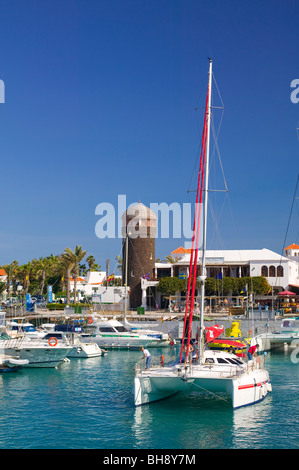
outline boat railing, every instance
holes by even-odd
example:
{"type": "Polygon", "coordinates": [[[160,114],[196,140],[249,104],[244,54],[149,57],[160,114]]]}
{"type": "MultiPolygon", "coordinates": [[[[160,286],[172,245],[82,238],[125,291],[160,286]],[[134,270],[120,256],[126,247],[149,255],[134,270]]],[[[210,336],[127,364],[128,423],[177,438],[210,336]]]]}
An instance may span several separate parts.
{"type": "Polygon", "coordinates": [[[27,338],[24,336],[19,336],[14,338],[4,339],[0,342],[0,347],[5,349],[12,348],[17,349],[24,346],[29,347],[31,345],[37,347],[47,347],[45,346],[53,347],[57,345],[64,345],[69,346],[73,343],[66,337],[63,339],[58,339],[56,343],[51,342],[51,338],[45,339],[42,337],[35,337],[27,338]]]}
{"type": "MultiPolygon", "coordinates": [[[[264,369],[265,356],[261,355],[250,360],[239,366],[233,365],[225,365],[223,368],[223,373],[220,369],[219,374],[228,377],[237,377],[241,375],[245,372],[249,372],[258,369],[264,369]]],[[[179,364],[179,359],[177,355],[173,354],[164,354],[160,355],[152,355],[151,359],[150,370],[160,369],[163,367],[167,368],[171,368],[179,364]]],[[[192,373],[193,366],[199,363],[191,358],[191,353],[189,359],[186,361],[182,361],[180,368],[174,368],[173,371],[177,371],[178,375],[185,371],[187,374],[192,373]]],[[[146,362],[144,358],[142,358],[134,365],[135,374],[138,374],[146,369],[146,362]]],[[[211,371],[215,366],[215,362],[210,364],[203,364],[207,368],[211,368],[211,371]]]]}
{"type": "MultiPolygon", "coordinates": [[[[164,354],[164,353],[160,355],[151,355],[151,358],[150,369],[157,369],[163,367],[170,367],[173,365],[175,365],[178,360],[178,358],[176,354],[175,353],[171,354],[164,354]]],[[[134,367],[135,371],[135,373],[138,373],[146,369],[146,359],[142,358],[137,362],[136,362],[134,367]]]]}
{"type": "Polygon", "coordinates": [[[18,337],[6,339],[3,339],[0,344],[0,347],[5,349],[12,348],[19,348],[22,344],[24,340],[24,337],[22,336],[18,337]]]}

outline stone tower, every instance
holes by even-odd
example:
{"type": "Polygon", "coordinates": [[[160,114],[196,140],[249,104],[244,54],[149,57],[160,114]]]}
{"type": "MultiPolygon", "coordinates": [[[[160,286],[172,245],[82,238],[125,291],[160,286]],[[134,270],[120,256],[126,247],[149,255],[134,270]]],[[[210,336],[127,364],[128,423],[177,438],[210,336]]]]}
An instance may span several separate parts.
{"type": "Polygon", "coordinates": [[[156,224],[156,216],[153,211],[138,201],[137,204],[130,206],[122,216],[123,255],[123,273],[122,271],[123,284],[125,284],[126,254],[126,238],[128,242],[127,252],[128,251],[127,277],[130,290],[130,308],[136,308],[141,306],[142,299],[141,284],[141,280],[142,276],[147,276],[153,279],[155,264],[155,246],[156,224]]]}

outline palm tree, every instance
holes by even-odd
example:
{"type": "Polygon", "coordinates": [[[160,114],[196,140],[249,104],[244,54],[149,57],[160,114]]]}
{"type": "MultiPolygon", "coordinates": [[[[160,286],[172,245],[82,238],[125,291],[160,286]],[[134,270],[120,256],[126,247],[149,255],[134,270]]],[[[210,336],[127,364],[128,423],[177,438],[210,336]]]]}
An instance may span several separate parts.
{"type": "Polygon", "coordinates": [[[88,262],[89,267],[89,271],[92,271],[94,267],[95,263],[95,259],[93,255],[89,255],[86,259],[87,264],[88,262]]]}
{"type": "Polygon", "coordinates": [[[5,283],[0,281],[0,295],[3,293],[6,288],[6,284],[5,283]]]}
{"type": "Polygon", "coordinates": [[[60,263],[60,269],[63,274],[62,281],[62,290],[64,290],[63,288],[63,284],[65,284],[66,292],[66,304],[69,305],[70,301],[70,273],[73,266],[73,262],[66,256],[66,253],[60,255],[59,259],[60,263]]]}
{"type": "Polygon", "coordinates": [[[30,275],[32,271],[32,262],[29,261],[28,263],[20,266],[18,270],[18,276],[21,281],[23,288],[24,295],[25,295],[29,292],[28,291],[30,284],[30,275]]]}
{"type": "MultiPolygon", "coordinates": [[[[68,270],[70,271],[67,272],[68,278],[68,284],[67,295],[69,290],[69,274],[71,273],[73,277],[74,281],[74,303],[76,303],[76,292],[77,278],[79,275],[79,265],[82,260],[85,256],[87,251],[86,250],[82,250],[82,247],[77,245],[75,248],[74,252],[69,248],[65,248],[64,252],[61,256],[65,262],[68,266],[68,270]]],[[[67,296],[67,300],[68,299],[68,295],[67,296]]],[[[68,300],[67,301],[68,304],[68,300]]]]}
{"type": "Polygon", "coordinates": [[[38,280],[40,286],[39,295],[42,295],[44,289],[46,278],[50,273],[53,263],[53,258],[51,255],[50,257],[35,259],[32,261],[33,265],[33,269],[34,273],[38,280]]]}
{"type": "Polygon", "coordinates": [[[116,262],[117,260],[117,265],[116,270],[121,273],[122,273],[123,260],[121,256],[117,255],[115,258],[116,262]]]}
{"type": "Polygon", "coordinates": [[[16,260],[11,263],[10,264],[1,266],[5,271],[7,275],[6,285],[6,289],[8,296],[10,293],[10,287],[11,283],[14,278],[15,277],[18,266],[18,260],[17,262],[16,260]]]}
{"type": "Polygon", "coordinates": [[[165,256],[166,261],[171,264],[173,264],[177,261],[170,255],[166,255],[168,256],[165,256]]]}

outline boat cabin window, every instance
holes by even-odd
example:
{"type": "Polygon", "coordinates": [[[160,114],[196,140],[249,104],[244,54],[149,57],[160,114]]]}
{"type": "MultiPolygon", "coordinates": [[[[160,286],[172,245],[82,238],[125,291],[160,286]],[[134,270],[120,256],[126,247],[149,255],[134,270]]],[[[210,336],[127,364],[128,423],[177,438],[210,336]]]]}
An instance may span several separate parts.
{"type": "Polygon", "coordinates": [[[60,333],[53,332],[51,333],[46,334],[43,338],[43,340],[52,338],[53,337],[57,338],[58,339],[62,339],[65,337],[60,333]]]}
{"type": "Polygon", "coordinates": [[[223,363],[227,364],[228,362],[226,359],[222,358],[218,357],[220,358],[217,358],[218,363],[223,363]]]}
{"type": "Polygon", "coordinates": [[[127,332],[127,329],[123,326],[116,326],[115,329],[119,332],[127,332]]]}
{"type": "Polygon", "coordinates": [[[214,359],[212,358],[207,357],[205,360],[206,365],[207,364],[212,363],[214,363],[214,359]]]}
{"type": "Polygon", "coordinates": [[[239,365],[243,363],[242,362],[234,358],[227,358],[227,361],[231,362],[230,363],[239,365]]]}
{"type": "Polygon", "coordinates": [[[115,334],[115,329],[111,327],[101,327],[100,326],[99,331],[104,333],[105,332],[114,332],[115,334]]]}

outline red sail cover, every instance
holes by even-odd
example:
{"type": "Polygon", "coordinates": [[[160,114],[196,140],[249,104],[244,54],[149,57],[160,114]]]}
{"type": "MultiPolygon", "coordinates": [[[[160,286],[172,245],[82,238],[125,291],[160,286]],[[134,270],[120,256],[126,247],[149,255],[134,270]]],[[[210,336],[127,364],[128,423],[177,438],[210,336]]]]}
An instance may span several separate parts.
{"type": "Polygon", "coordinates": [[[219,326],[217,325],[213,325],[213,326],[205,328],[206,334],[206,339],[207,343],[208,343],[214,340],[221,335],[224,331],[224,327],[223,325],[219,326]]]}

